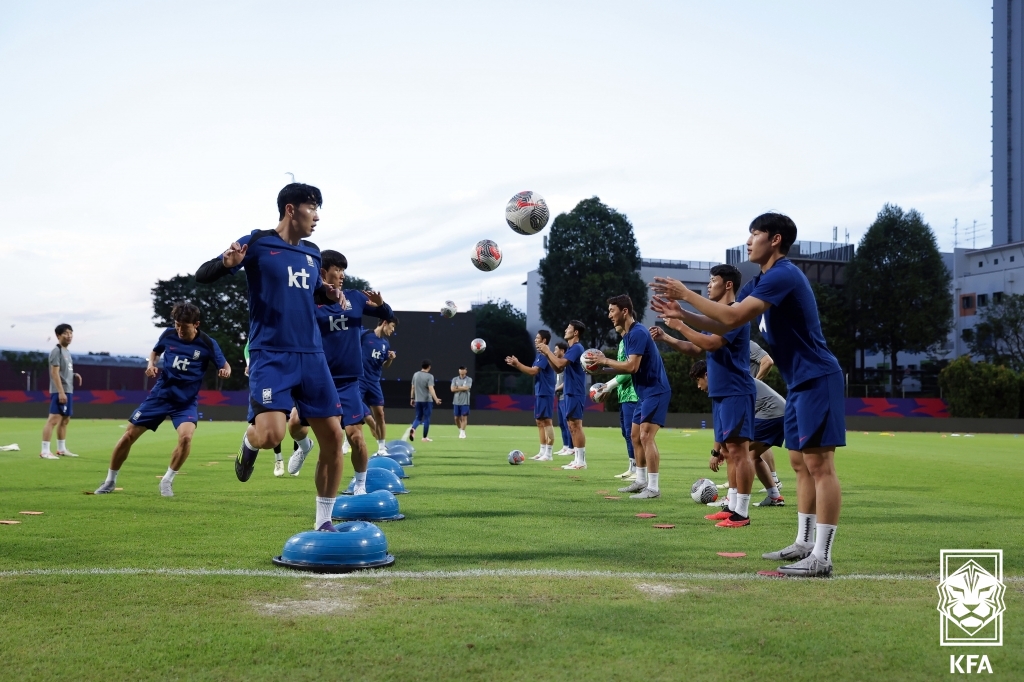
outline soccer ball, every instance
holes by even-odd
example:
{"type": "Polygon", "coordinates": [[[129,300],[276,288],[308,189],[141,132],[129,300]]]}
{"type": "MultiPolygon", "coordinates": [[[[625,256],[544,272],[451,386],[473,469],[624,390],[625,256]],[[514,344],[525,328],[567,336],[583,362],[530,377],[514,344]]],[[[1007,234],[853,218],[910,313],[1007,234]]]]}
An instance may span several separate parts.
{"type": "Polygon", "coordinates": [[[505,210],[506,223],[516,232],[525,235],[533,235],[544,229],[549,219],[549,212],[546,202],[539,194],[529,191],[524,191],[518,193],[510,199],[505,210]]]}
{"type": "Polygon", "coordinates": [[[471,253],[471,260],[474,266],[478,269],[485,272],[492,271],[498,267],[502,260],[502,254],[499,246],[492,240],[485,239],[479,241],[474,247],[471,253]]]}
{"type": "Polygon", "coordinates": [[[509,453],[508,457],[508,461],[510,465],[517,465],[522,464],[525,460],[525,456],[523,452],[519,450],[514,450],[509,453]]]}
{"type": "Polygon", "coordinates": [[[715,483],[709,479],[703,478],[699,478],[691,487],[691,497],[697,504],[705,504],[716,501],[719,497],[718,493],[718,489],[715,483]]]}
{"type": "Polygon", "coordinates": [[[589,373],[593,373],[598,369],[603,366],[603,362],[606,358],[601,350],[595,348],[591,348],[584,351],[581,356],[580,360],[584,370],[589,373]]]}
{"type": "Polygon", "coordinates": [[[482,339],[476,338],[471,341],[471,349],[473,353],[478,354],[483,353],[486,349],[486,342],[482,339]]]}
{"type": "Polygon", "coordinates": [[[601,398],[597,394],[604,389],[605,385],[604,383],[596,383],[592,384],[589,390],[589,395],[592,401],[596,403],[601,402],[601,398]]]}
{"type": "Polygon", "coordinates": [[[440,310],[442,316],[446,318],[452,318],[456,315],[457,311],[456,305],[453,301],[447,300],[440,310]]]}

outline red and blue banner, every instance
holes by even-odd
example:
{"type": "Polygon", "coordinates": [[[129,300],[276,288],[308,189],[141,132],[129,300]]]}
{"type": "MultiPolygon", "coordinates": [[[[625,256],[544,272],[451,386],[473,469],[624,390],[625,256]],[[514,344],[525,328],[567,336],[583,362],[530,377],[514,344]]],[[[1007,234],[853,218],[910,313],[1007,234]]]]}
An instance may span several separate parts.
{"type": "MultiPolygon", "coordinates": [[[[75,405],[89,404],[96,405],[121,404],[135,406],[141,404],[149,394],[149,391],[133,390],[81,390],[73,392],[75,405]]],[[[248,391],[208,391],[204,390],[199,392],[199,406],[248,406],[248,391]]],[[[0,391],[0,404],[9,403],[50,403],[50,393],[46,391],[0,391]]]]}
{"type": "Polygon", "coordinates": [[[864,416],[894,418],[949,418],[948,407],[942,399],[934,398],[846,398],[846,416],[864,416]]]}
{"type": "MultiPolygon", "coordinates": [[[[512,411],[527,411],[533,413],[535,406],[535,396],[531,395],[478,395],[474,398],[474,409],[485,410],[512,411]]],[[[598,412],[603,411],[603,404],[586,401],[584,411],[598,412]]],[[[557,402],[554,409],[557,413],[557,402]]]]}

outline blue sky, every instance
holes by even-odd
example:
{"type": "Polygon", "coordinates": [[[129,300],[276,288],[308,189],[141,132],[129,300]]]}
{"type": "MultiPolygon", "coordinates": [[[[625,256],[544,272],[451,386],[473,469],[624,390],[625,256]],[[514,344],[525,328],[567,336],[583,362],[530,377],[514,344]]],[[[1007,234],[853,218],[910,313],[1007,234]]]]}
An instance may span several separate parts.
{"type": "Polygon", "coordinates": [[[982,223],[978,246],[989,244],[991,213],[991,9],[987,3],[598,2],[492,3],[211,2],[0,3],[0,202],[6,209],[0,253],[0,347],[47,348],[57,322],[68,321],[77,329],[74,350],[145,354],[156,338],[149,291],[156,280],[193,271],[243,234],[277,224],[275,197],[290,173],[323,189],[325,201],[314,242],[346,253],[352,273],[368,279],[398,309],[435,310],[448,298],[467,309],[471,301],[502,296],[525,309],[525,276],[543,255],[542,236],[518,236],[503,223],[504,204],[519,189],[538,191],[557,215],[594,194],[631,218],[644,257],[723,261],[725,248],[742,243],[750,218],[771,208],[793,216],[803,239],[830,241],[834,225],[856,242],[886,201],[921,210],[945,250],[952,247],[952,221],[982,223]],[[468,249],[480,238],[492,238],[504,248],[504,263],[492,274],[475,271],[468,249]]]}

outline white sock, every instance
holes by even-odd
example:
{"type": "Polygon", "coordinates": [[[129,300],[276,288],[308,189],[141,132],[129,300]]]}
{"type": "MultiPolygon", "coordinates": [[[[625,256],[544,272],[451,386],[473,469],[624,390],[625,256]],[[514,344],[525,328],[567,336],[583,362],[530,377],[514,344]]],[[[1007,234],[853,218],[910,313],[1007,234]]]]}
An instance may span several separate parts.
{"type": "Polygon", "coordinates": [[[57,442],[57,451],[60,452],[64,452],[66,448],[66,444],[65,440],[62,440],[58,439],[57,442]]]}
{"type": "Polygon", "coordinates": [[[281,452],[282,451],[277,450],[275,450],[275,461],[283,461],[283,456],[281,452]]]}
{"type": "Polygon", "coordinates": [[[820,560],[828,562],[831,561],[831,551],[833,542],[837,527],[836,525],[822,524],[818,523],[816,526],[816,537],[813,551],[813,555],[820,560]]]}
{"type": "Polygon", "coordinates": [[[749,517],[749,512],[750,494],[741,494],[737,493],[736,498],[736,508],[730,507],[733,512],[744,517],[749,517]]]}
{"type": "Polygon", "coordinates": [[[42,441],[42,447],[41,452],[45,454],[50,454],[50,449],[51,445],[50,441],[42,441]]]}
{"type": "Polygon", "coordinates": [[[305,452],[310,452],[313,446],[311,439],[307,435],[307,437],[298,442],[301,449],[305,452]]]}
{"type": "Polygon", "coordinates": [[[256,448],[254,448],[248,440],[246,435],[244,436],[243,437],[243,443],[245,447],[251,450],[259,450],[256,448]]]}
{"type": "Polygon", "coordinates": [[[798,512],[798,531],[795,544],[806,546],[814,544],[814,531],[816,524],[816,514],[806,514],[798,512]]]}
{"type": "Polygon", "coordinates": [[[576,448],[576,461],[580,464],[586,464],[586,459],[585,455],[586,455],[585,447],[576,448]]]}
{"type": "Polygon", "coordinates": [[[116,481],[119,471],[110,469],[112,470],[108,470],[108,474],[105,483],[116,483],[116,481]]]}
{"type": "Polygon", "coordinates": [[[331,521],[331,517],[336,498],[318,497],[316,499],[316,520],[314,528],[318,529],[323,523],[331,521]]]}
{"type": "Polygon", "coordinates": [[[659,491],[659,473],[649,473],[647,476],[648,481],[647,488],[652,491],[657,492],[659,491]]]}
{"type": "Polygon", "coordinates": [[[770,498],[775,499],[781,496],[780,495],[778,488],[774,486],[770,488],[767,491],[770,498]]]}
{"type": "Polygon", "coordinates": [[[776,486],[778,485],[779,481],[779,479],[776,472],[775,471],[771,471],[770,473],[773,480],[776,484],[776,486]]]}
{"type": "Polygon", "coordinates": [[[728,504],[728,508],[733,511],[735,511],[737,502],[736,498],[737,496],[737,489],[729,487],[727,496],[728,504]]]}
{"type": "Polygon", "coordinates": [[[386,450],[386,445],[385,440],[379,439],[378,441],[377,439],[378,447],[378,451],[382,451],[386,450]]]}
{"type": "Polygon", "coordinates": [[[355,478],[355,482],[356,486],[365,485],[366,477],[368,472],[355,472],[354,476],[355,478]]]}
{"type": "Polygon", "coordinates": [[[629,471],[632,472],[636,472],[637,468],[635,461],[635,459],[630,459],[629,462],[629,471]]]}
{"type": "Polygon", "coordinates": [[[648,481],[647,467],[639,467],[639,465],[636,469],[637,476],[636,479],[636,484],[646,486],[648,481]]]}
{"type": "Polygon", "coordinates": [[[177,472],[172,469],[169,466],[166,472],[163,477],[163,480],[170,482],[173,482],[175,475],[177,472]]]}

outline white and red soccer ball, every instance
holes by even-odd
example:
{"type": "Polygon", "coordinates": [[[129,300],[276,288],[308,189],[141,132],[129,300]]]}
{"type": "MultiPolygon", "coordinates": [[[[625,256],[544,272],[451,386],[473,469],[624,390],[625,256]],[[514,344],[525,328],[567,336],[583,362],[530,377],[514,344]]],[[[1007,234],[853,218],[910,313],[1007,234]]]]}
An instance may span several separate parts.
{"type": "Polygon", "coordinates": [[[592,384],[589,390],[589,396],[592,401],[596,403],[600,402],[604,396],[600,395],[605,387],[605,383],[599,383],[601,382],[592,384]]]}
{"type": "Polygon", "coordinates": [[[482,338],[476,338],[471,341],[471,349],[473,353],[477,354],[481,354],[486,350],[487,344],[482,338]]]}
{"type": "Polygon", "coordinates": [[[487,272],[492,271],[498,267],[502,260],[502,252],[496,242],[488,239],[483,239],[476,243],[471,252],[471,260],[474,266],[479,270],[487,272]]]}
{"type": "Polygon", "coordinates": [[[517,465],[522,464],[525,460],[525,455],[522,451],[518,450],[512,450],[508,456],[508,461],[510,465],[517,465]]]}
{"type": "Polygon", "coordinates": [[[451,300],[447,300],[440,310],[442,316],[449,319],[454,317],[457,313],[457,308],[455,303],[451,300]]]}
{"type": "Polygon", "coordinates": [[[707,504],[715,501],[719,498],[718,489],[715,483],[709,479],[703,478],[699,478],[691,487],[691,497],[697,504],[707,504]]]}
{"type": "Polygon", "coordinates": [[[548,222],[550,214],[546,203],[542,196],[532,191],[522,191],[513,196],[508,203],[505,210],[506,221],[510,228],[521,235],[533,235],[544,229],[548,222]]]}
{"type": "Polygon", "coordinates": [[[603,367],[606,359],[605,354],[599,349],[595,348],[591,348],[584,351],[580,357],[580,361],[585,371],[589,373],[593,373],[603,367]]]}

